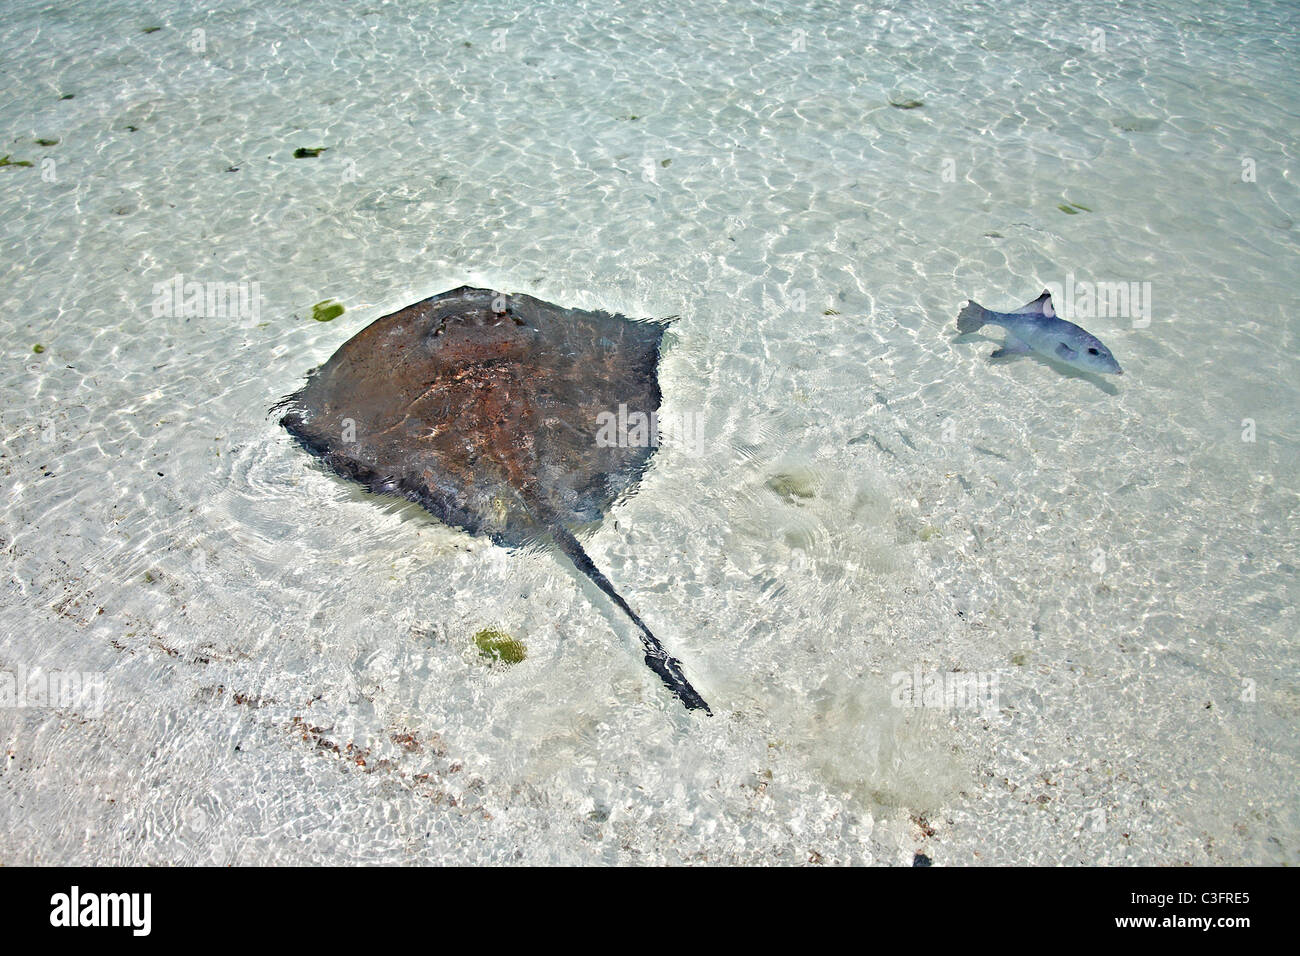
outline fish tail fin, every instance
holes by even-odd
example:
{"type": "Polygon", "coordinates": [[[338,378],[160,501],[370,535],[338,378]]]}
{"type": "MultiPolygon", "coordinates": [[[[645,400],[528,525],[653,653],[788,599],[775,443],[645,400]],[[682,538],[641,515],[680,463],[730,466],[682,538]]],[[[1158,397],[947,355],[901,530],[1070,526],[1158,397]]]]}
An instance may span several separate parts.
{"type": "Polygon", "coordinates": [[[992,313],[972,300],[968,300],[967,304],[959,313],[957,317],[957,328],[959,333],[967,333],[976,331],[990,321],[992,313]]]}
{"type": "Polygon", "coordinates": [[[661,679],[668,688],[689,709],[701,709],[711,715],[710,707],[684,676],[681,663],[669,655],[663,646],[593,562],[573,534],[556,522],[551,522],[549,530],[557,545],[584,574],[589,578],[616,604],[624,611],[640,631],[641,641],[645,651],[645,662],[661,679]]]}

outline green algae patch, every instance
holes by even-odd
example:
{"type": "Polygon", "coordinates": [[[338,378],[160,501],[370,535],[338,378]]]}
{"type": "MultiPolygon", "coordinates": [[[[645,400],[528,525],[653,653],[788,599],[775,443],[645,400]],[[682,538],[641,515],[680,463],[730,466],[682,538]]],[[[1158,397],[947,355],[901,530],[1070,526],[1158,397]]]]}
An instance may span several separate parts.
{"type": "Polygon", "coordinates": [[[329,299],[316,303],[312,308],[312,318],[319,322],[329,322],[345,313],[345,309],[344,304],[329,299]]]}
{"type": "Polygon", "coordinates": [[[1058,209],[1063,212],[1069,215],[1076,215],[1080,212],[1092,212],[1091,208],[1075,202],[1071,203],[1066,203],[1058,204],[1058,209]]]}
{"type": "Polygon", "coordinates": [[[159,26],[150,26],[142,28],[141,32],[144,34],[151,34],[159,31],[163,28],[159,26]]]}
{"type": "Polygon", "coordinates": [[[59,139],[55,138],[37,138],[35,141],[36,144],[43,147],[51,147],[59,144],[59,139]]]}
{"type": "Polygon", "coordinates": [[[6,167],[10,166],[19,167],[30,167],[34,165],[31,161],[23,160],[13,160],[10,154],[6,154],[0,157],[0,167],[6,167]]]}
{"type": "Polygon", "coordinates": [[[318,147],[314,148],[298,147],[293,154],[294,158],[312,158],[317,157],[322,153],[328,149],[328,147],[318,147]]]}
{"type": "Polygon", "coordinates": [[[36,354],[41,354],[45,352],[45,347],[41,344],[38,343],[33,346],[32,352],[36,354]]]}
{"type": "Polygon", "coordinates": [[[790,503],[794,503],[795,498],[807,500],[814,498],[816,493],[816,476],[810,472],[802,471],[782,473],[771,476],[765,483],[766,487],[790,503]]]}
{"type": "Polygon", "coordinates": [[[474,637],[474,642],[481,656],[489,660],[498,661],[508,664],[517,664],[526,658],[526,648],[522,643],[503,631],[489,628],[478,631],[474,637]]]}
{"type": "Polygon", "coordinates": [[[1111,119],[1111,124],[1122,131],[1131,132],[1150,132],[1156,130],[1160,125],[1161,121],[1154,117],[1144,117],[1132,115],[1126,115],[1111,119]]]}
{"type": "Polygon", "coordinates": [[[926,542],[941,536],[941,530],[937,527],[932,525],[928,525],[919,530],[919,537],[921,541],[926,542]]]}

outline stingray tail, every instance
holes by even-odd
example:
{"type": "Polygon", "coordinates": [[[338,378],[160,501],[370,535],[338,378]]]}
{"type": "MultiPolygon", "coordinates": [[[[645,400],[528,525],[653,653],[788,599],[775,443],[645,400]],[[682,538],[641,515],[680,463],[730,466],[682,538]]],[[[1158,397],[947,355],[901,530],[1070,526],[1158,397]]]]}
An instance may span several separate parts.
{"type": "Polygon", "coordinates": [[[645,662],[661,679],[668,688],[689,709],[701,709],[711,715],[710,707],[685,677],[680,662],[669,655],[664,647],[593,562],[575,537],[558,523],[551,523],[550,531],[560,549],[571,559],[575,566],[585,574],[628,615],[641,633],[641,641],[645,650],[645,662]]]}

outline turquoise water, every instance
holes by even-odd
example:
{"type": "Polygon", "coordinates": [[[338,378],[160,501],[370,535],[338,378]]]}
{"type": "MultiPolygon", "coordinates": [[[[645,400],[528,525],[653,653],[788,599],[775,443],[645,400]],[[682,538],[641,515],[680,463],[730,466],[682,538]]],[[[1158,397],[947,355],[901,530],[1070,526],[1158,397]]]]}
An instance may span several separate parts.
{"type": "Polygon", "coordinates": [[[0,154],[33,165],[0,167],[2,455],[0,672],[40,690],[56,672],[101,692],[0,707],[2,863],[527,862],[907,863],[921,850],[938,863],[1297,863],[1297,562],[1296,145],[1300,13],[1289,3],[1136,3],[839,5],[833,4],[426,3],[10,6],[0,21],[0,154]],[[699,428],[661,447],[641,486],[586,543],[592,555],[686,667],[716,716],[688,716],[642,666],[630,628],[552,553],[509,554],[327,476],[268,417],[267,408],[371,319],[464,282],[638,316],[679,315],[660,369],[665,415],[699,428]],[[1000,310],[1083,282],[1137,290],[1127,309],[1078,317],[1125,366],[1123,378],[1087,378],[1034,358],[989,362],[1001,335],[956,337],[955,314],[968,297],[1000,310]],[[175,277],[244,294],[248,309],[185,308],[166,297],[175,277]],[[524,663],[489,667],[472,646],[483,627],[504,628],[528,647],[524,663]],[[981,694],[957,705],[900,690],[970,674],[981,694]],[[348,309],[329,323],[310,317],[324,299],[348,309]]]}

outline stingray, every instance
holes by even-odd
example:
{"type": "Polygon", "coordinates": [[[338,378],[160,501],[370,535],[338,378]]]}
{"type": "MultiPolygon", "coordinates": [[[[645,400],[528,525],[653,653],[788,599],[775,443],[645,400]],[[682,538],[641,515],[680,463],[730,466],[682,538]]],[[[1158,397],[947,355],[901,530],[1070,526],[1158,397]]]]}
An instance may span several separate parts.
{"type": "Polygon", "coordinates": [[[639,632],[647,664],[689,709],[710,709],[654,634],[589,557],[574,533],[591,528],[639,481],[655,448],[652,441],[639,441],[647,429],[617,432],[611,422],[647,422],[661,404],[657,370],[667,320],[633,320],[620,315],[563,308],[529,296],[463,287],[431,297],[378,319],[344,343],[326,363],[308,373],[306,385],[277,404],[283,427],[336,473],[376,493],[410,498],[447,524],[513,550],[549,540],[629,617],[639,632]]]}

